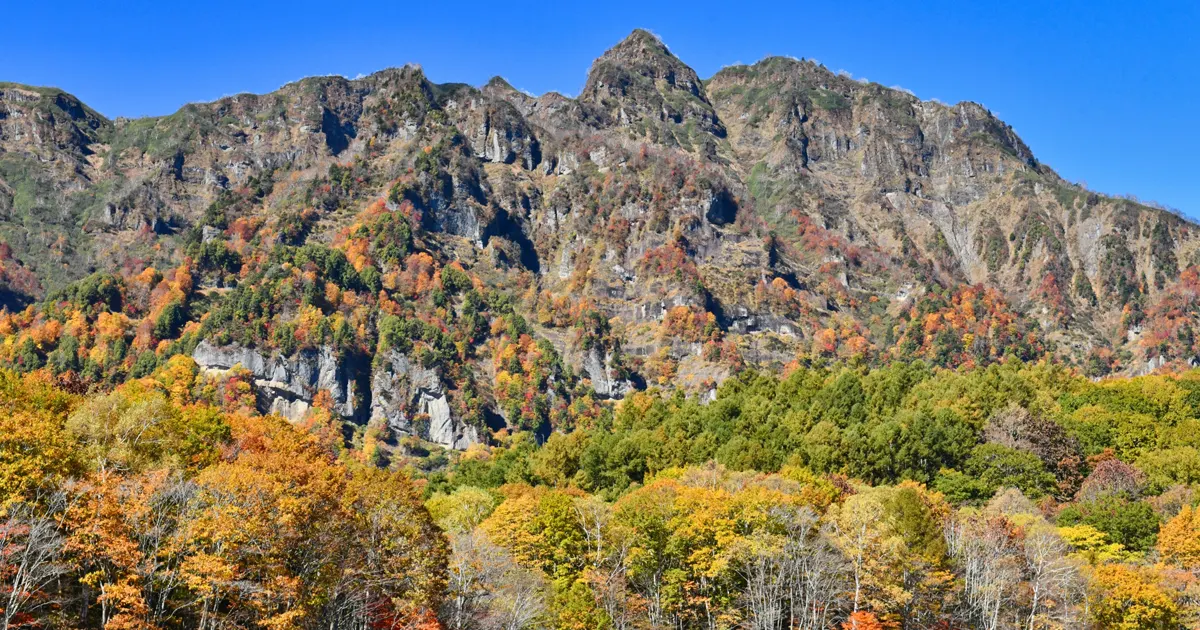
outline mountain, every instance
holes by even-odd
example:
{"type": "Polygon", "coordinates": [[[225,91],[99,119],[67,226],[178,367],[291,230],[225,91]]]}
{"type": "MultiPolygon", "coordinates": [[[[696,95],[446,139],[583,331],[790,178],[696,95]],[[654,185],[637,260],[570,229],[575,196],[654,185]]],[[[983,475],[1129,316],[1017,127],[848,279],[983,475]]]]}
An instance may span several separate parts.
{"type": "Polygon", "coordinates": [[[360,427],[386,426],[448,447],[463,448],[503,429],[568,430],[604,401],[655,385],[702,393],[746,367],[773,370],[834,361],[873,363],[913,359],[950,367],[1048,359],[1078,366],[1090,377],[1184,365],[1200,356],[1193,330],[1200,312],[1197,225],[1163,210],[1091,192],[1060,178],[1003,122],[975,102],[947,105],[830,72],[816,62],[778,57],[726,68],[704,81],[654,36],[640,29],[596,59],[579,96],[525,94],[498,77],[481,87],[431,83],[416,66],[384,70],[364,78],[312,77],[265,95],[244,94],[186,106],[168,117],[109,120],[61,90],[0,83],[0,297],[4,305],[0,362],[23,371],[47,367],[76,388],[110,385],[171,367],[175,356],[190,357],[211,379],[209,397],[302,419],[313,406],[325,406],[360,427]]]}

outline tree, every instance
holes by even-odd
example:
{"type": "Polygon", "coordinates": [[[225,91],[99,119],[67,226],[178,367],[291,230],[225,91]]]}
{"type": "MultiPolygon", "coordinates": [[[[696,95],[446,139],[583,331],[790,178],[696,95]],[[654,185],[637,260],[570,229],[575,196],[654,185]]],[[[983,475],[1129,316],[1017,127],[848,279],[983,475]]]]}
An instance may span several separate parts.
{"type": "Polygon", "coordinates": [[[884,493],[887,522],[891,529],[903,542],[903,548],[891,572],[896,582],[896,593],[887,607],[877,605],[874,611],[890,621],[896,620],[906,627],[912,625],[930,625],[943,615],[942,604],[947,598],[953,577],[949,570],[949,561],[944,532],[945,522],[950,517],[951,508],[940,493],[929,491],[924,485],[909,481],[889,489],[875,489],[884,493]]]}
{"type": "Polygon", "coordinates": [[[1049,626],[1049,618],[1056,617],[1062,624],[1073,619],[1076,602],[1074,598],[1083,582],[1077,563],[1067,557],[1069,547],[1053,526],[1039,518],[1025,527],[1021,543],[1024,554],[1024,577],[1029,593],[1027,625],[1028,630],[1049,626]]]}
{"type": "Polygon", "coordinates": [[[851,598],[851,611],[856,612],[868,602],[874,606],[887,600],[887,585],[897,577],[891,571],[899,560],[904,546],[904,540],[888,526],[885,507],[878,493],[860,493],[850,497],[842,504],[831,507],[828,517],[833,526],[834,542],[850,564],[850,572],[853,583],[853,594],[851,598]]]}
{"type": "Polygon", "coordinates": [[[1022,550],[1015,539],[1012,525],[1006,518],[963,510],[947,521],[945,533],[948,547],[960,571],[966,597],[962,603],[966,617],[972,619],[979,627],[994,630],[1000,627],[1005,606],[1011,601],[1020,583],[1024,557],[1022,550]]]}
{"type": "Polygon", "coordinates": [[[1159,525],[1159,518],[1150,505],[1143,501],[1131,501],[1120,495],[1109,495],[1093,501],[1069,505],[1060,512],[1056,522],[1061,526],[1084,524],[1090,525],[1107,534],[1111,540],[1133,551],[1142,552],[1154,547],[1159,525]]]}
{"type": "Polygon", "coordinates": [[[1165,630],[1178,627],[1179,607],[1171,595],[1156,584],[1156,576],[1152,569],[1135,567],[1122,564],[1106,564],[1097,568],[1094,577],[1091,608],[1093,619],[1099,627],[1137,630],[1165,630]]]}
{"type": "Polygon", "coordinates": [[[841,624],[842,630],[887,630],[891,625],[882,623],[874,613],[866,611],[857,611],[850,614],[846,621],[841,624]]]}
{"type": "Polygon", "coordinates": [[[302,433],[278,417],[252,418],[229,416],[234,455],[202,470],[194,479],[197,487],[183,541],[187,557],[182,566],[185,582],[197,598],[198,625],[205,627],[228,623],[352,627],[425,618],[439,607],[445,586],[447,547],[411,484],[403,475],[335,460],[317,437],[302,433]]]}
{"type": "Polygon", "coordinates": [[[576,516],[574,502],[581,493],[574,491],[532,489],[526,488],[510,488],[515,495],[500,505],[482,525],[483,530],[494,540],[503,541],[504,545],[523,566],[542,571],[553,579],[571,580],[578,576],[586,564],[587,544],[585,535],[576,516]]]}
{"type": "Polygon", "coordinates": [[[80,346],[78,339],[72,335],[64,335],[59,341],[57,348],[47,356],[47,361],[55,373],[78,372],[81,367],[78,354],[80,346]]]}
{"type": "Polygon", "coordinates": [[[809,506],[792,507],[782,506],[775,511],[786,536],[781,556],[785,573],[788,616],[797,629],[814,630],[828,628],[828,619],[843,607],[845,594],[849,591],[849,564],[833,543],[835,533],[831,524],[822,522],[817,513],[809,506]]]}
{"type": "Polygon", "coordinates": [[[486,490],[470,486],[461,486],[449,494],[436,494],[425,503],[434,521],[447,533],[469,533],[486,520],[495,509],[499,502],[497,496],[486,490]]]}
{"type": "Polygon", "coordinates": [[[787,564],[784,549],[786,539],[778,535],[761,533],[742,542],[741,548],[734,551],[739,558],[738,569],[744,583],[741,595],[740,602],[748,627],[754,630],[774,630],[782,625],[785,617],[788,586],[787,564]]]}
{"type": "Polygon", "coordinates": [[[172,596],[170,584],[178,584],[163,566],[177,566],[177,558],[168,559],[169,553],[158,554],[163,542],[175,533],[171,527],[154,527],[167,514],[154,500],[156,491],[169,478],[165,473],[123,477],[108,471],[102,471],[79,488],[80,501],[67,517],[74,526],[64,546],[71,561],[85,572],[80,582],[89,587],[82,604],[87,611],[95,603],[101,626],[143,628],[151,624],[153,615],[149,600],[164,600],[172,596]]]}
{"type": "Polygon", "coordinates": [[[1164,560],[1190,570],[1200,569],[1200,510],[1189,506],[1184,506],[1177,515],[1162,526],[1158,538],[1158,549],[1164,560]]]}
{"type": "Polygon", "coordinates": [[[486,602],[491,584],[498,579],[496,558],[503,550],[491,544],[480,530],[449,533],[451,554],[448,569],[448,585],[441,616],[450,630],[466,630],[477,627],[486,613],[486,602]]]}
{"type": "Polygon", "coordinates": [[[1045,470],[1044,464],[1036,455],[998,444],[982,444],[973,449],[971,455],[963,465],[963,471],[943,470],[934,485],[953,502],[979,503],[991,497],[1000,487],[1016,487],[1028,496],[1036,498],[1051,493],[1056,487],[1055,477],[1045,470]]]}
{"type": "Polygon", "coordinates": [[[181,425],[179,411],[160,393],[134,381],[121,390],[90,399],[66,420],[66,428],[82,445],[82,453],[94,469],[101,472],[142,470],[171,455],[170,442],[187,429],[181,425]]]}
{"type": "Polygon", "coordinates": [[[1014,402],[1007,407],[993,414],[984,430],[984,437],[987,442],[1019,450],[1032,452],[1042,460],[1046,468],[1053,473],[1057,481],[1057,495],[1068,498],[1075,492],[1082,480],[1083,456],[1078,440],[1068,435],[1061,425],[1039,414],[1034,414],[1014,402]]]}
{"type": "Polygon", "coordinates": [[[169,339],[174,338],[187,319],[186,309],[182,301],[177,299],[169,302],[163,307],[154,323],[153,334],[158,339],[169,339]]]}
{"type": "Polygon", "coordinates": [[[547,611],[548,589],[541,575],[523,568],[502,555],[500,564],[497,568],[498,577],[492,590],[491,600],[488,607],[488,616],[484,627],[500,630],[524,630],[533,626],[535,622],[545,615],[547,611]]]}
{"type": "MultiPolygon", "coordinates": [[[[340,578],[328,591],[328,600],[320,614],[323,627],[360,627],[396,619],[422,619],[435,613],[441,605],[447,588],[447,565],[449,553],[445,539],[437,529],[411,483],[402,475],[364,466],[347,471],[340,512],[331,513],[315,532],[306,532],[313,543],[322,544],[325,531],[344,532],[332,540],[332,548],[324,552],[311,550],[312,557],[331,565],[340,578]],[[340,527],[342,518],[349,522],[350,528],[340,527]]],[[[320,588],[319,573],[307,578],[320,588]]]]}
{"type": "Polygon", "coordinates": [[[644,600],[630,589],[628,577],[629,563],[632,541],[628,531],[614,523],[612,506],[594,497],[582,497],[575,500],[575,512],[588,544],[590,565],[583,572],[582,579],[590,589],[613,630],[627,630],[633,626],[637,617],[644,613],[644,600]]]}
{"type": "Polygon", "coordinates": [[[1135,499],[1139,497],[1146,480],[1145,475],[1139,470],[1117,459],[1106,459],[1096,464],[1092,471],[1083,482],[1075,499],[1082,502],[1093,502],[1112,495],[1121,495],[1128,499],[1135,499]]]}
{"type": "Polygon", "coordinates": [[[1152,492],[1163,492],[1175,485],[1191,485],[1200,483],[1200,449],[1192,446],[1181,446],[1144,453],[1138,460],[1138,467],[1146,473],[1147,485],[1152,492]]]}
{"type": "Polygon", "coordinates": [[[450,630],[522,630],[547,616],[549,599],[548,587],[540,571],[522,568],[505,549],[492,543],[480,527],[470,531],[458,531],[450,535],[451,549],[446,596],[443,601],[441,617],[450,630]]]}
{"type": "Polygon", "coordinates": [[[69,477],[79,472],[80,468],[77,458],[78,446],[62,428],[62,419],[44,410],[28,411],[5,411],[0,411],[0,509],[11,503],[31,500],[55,489],[69,477]]]}
{"type": "MultiPolygon", "coordinates": [[[[52,585],[66,573],[68,568],[61,558],[63,540],[52,512],[30,503],[8,504],[0,524],[0,630],[30,626],[35,613],[56,603],[50,590],[52,585]]],[[[51,510],[62,510],[65,497],[58,495],[50,499],[51,510]]]]}
{"type": "Polygon", "coordinates": [[[1031,630],[1036,628],[1067,626],[1075,623],[1083,590],[1086,583],[1080,571],[1081,561],[1069,555],[1072,549],[1061,531],[1048,523],[1035,506],[1017,490],[1011,488],[997,493],[985,508],[984,513],[998,515],[1013,524],[1013,541],[1019,545],[1024,557],[1021,569],[1023,586],[1020,590],[1021,598],[1009,603],[1010,610],[1024,607],[1024,625],[1031,630]]]}
{"type": "Polygon", "coordinates": [[[1063,526],[1057,528],[1058,533],[1073,550],[1072,556],[1092,566],[1115,561],[1128,561],[1133,559],[1134,554],[1126,550],[1122,544],[1110,542],[1107,534],[1089,525],[1081,525],[1063,526]]]}

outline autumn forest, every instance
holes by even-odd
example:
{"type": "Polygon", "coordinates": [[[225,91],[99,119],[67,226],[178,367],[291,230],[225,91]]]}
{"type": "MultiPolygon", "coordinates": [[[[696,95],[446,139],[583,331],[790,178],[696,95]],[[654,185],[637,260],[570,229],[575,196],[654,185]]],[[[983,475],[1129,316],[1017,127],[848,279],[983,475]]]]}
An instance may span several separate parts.
{"type": "Polygon", "coordinates": [[[531,432],[512,432],[491,448],[472,448],[434,473],[418,445],[389,471],[373,465],[370,444],[349,445],[329,412],[319,408],[299,427],[256,412],[234,396],[213,405],[193,361],[183,356],[106,394],[70,394],[48,372],[0,373],[0,490],[5,498],[0,538],[4,627],[172,628],[295,627],[377,628],[958,628],[1061,627],[1172,628],[1191,623],[1197,612],[1200,524],[1193,487],[1200,479],[1200,374],[1091,382],[1057,366],[1008,364],[970,371],[932,370],[920,361],[878,369],[800,368],[781,378],[748,372],[723,384],[712,402],[654,393],[640,394],[540,443],[531,432]]]}

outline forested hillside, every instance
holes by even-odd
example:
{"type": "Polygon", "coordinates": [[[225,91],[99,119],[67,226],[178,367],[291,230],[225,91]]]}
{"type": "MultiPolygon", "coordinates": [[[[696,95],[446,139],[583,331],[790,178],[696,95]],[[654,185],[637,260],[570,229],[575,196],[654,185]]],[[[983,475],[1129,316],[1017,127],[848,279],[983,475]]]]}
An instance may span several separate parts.
{"type": "Polygon", "coordinates": [[[710,402],[651,390],[579,419],[574,431],[554,434],[542,444],[530,431],[501,432],[494,447],[475,446],[451,458],[410,438],[385,456],[377,445],[392,438],[377,430],[346,437],[328,395],[298,425],[256,413],[249,383],[217,391],[189,357],[178,356],[154,372],[107,393],[76,395],[59,388],[46,368],[25,376],[0,372],[0,490],[5,498],[0,533],[0,592],[5,628],[698,628],[1178,628],[1200,621],[1200,516],[1195,489],[1200,475],[1200,373],[1093,382],[1052,364],[998,366],[948,372],[915,361],[882,368],[798,368],[781,379],[748,371],[725,383],[710,402]]]}

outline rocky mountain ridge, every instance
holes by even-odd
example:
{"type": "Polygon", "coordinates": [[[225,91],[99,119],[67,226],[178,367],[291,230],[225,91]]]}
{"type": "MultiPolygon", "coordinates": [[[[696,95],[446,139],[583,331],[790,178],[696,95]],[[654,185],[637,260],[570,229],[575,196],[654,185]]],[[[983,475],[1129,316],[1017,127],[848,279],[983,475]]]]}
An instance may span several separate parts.
{"type": "MultiPolygon", "coordinates": [[[[776,370],[797,362],[923,359],[942,365],[980,365],[1002,360],[1054,357],[1097,375],[1188,363],[1200,353],[1191,330],[1200,311],[1185,270],[1198,259],[1195,224],[1165,211],[1093,193],[1065,181],[1038,159],[1010,127],[977,103],[946,105],[833,73],[815,62],[778,57],[724,69],[705,81],[646,31],[637,31],[596,60],[578,97],[527,95],[497,77],[482,87],[430,83],[416,66],[385,70],[363,78],[312,77],[265,95],[244,94],[187,106],[167,117],[110,121],[62,91],[0,83],[0,238],[7,246],[0,275],[11,311],[42,299],[9,333],[20,347],[24,323],[53,318],[60,290],[92,272],[116,274],[127,306],[133,281],[156,269],[186,268],[189,284],[164,276],[140,310],[124,310],[130,321],[154,318],[150,333],[129,332],[126,341],[165,361],[170,353],[188,352],[202,369],[220,372],[239,365],[253,373],[263,409],[301,418],[319,390],[329,391],[340,416],[360,422],[378,420],[452,448],[483,439],[486,425],[463,421],[461,407],[479,404],[511,424],[527,407],[504,410],[502,389],[520,374],[530,377],[528,409],[576,400],[578,384],[601,400],[653,385],[703,391],[745,366],[776,370]],[[565,366],[523,372],[477,332],[465,335],[457,365],[433,371],[405,353],[375,348],[388,309],[447,331],[474,311],[509,321],[508,306],[466,306],[469,288],[505,298],[530,327],[510,336],[525,357],[561,356],[565,366]],[[341,251],[355,269],[335,295],[360,294],[352,301],[262,297],[261,333],[238,344],[212,322],[234,297],[301,267],[332,274],[327,258],[281,261],[279,253],[312,247],[341,251]],[[276,339],[315,304],[323,317],[351,321],[373,367],[357,368],[331,345],[276,339]],[[180,321],[158,330],[163,308],[153,299],[179,291],[180,321]],[[444,290],[450,266],[469,277],[456,299],[444,290]],[[425,264],[438,271],[417,291],[403,288],[425,264]]],[[[31,362],[46,361],[58,346],[37,342],[31,362]]],[[[132,373],[136,357],[130,356],[112,374],[132,373]]],[[[81,366],[90,359],[86,341],[74,351],[81,366]]],[[[228,326],[250,315],[238,306],[228,326]]]]}

